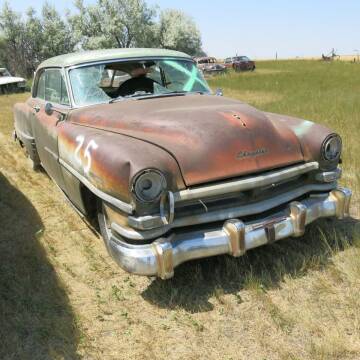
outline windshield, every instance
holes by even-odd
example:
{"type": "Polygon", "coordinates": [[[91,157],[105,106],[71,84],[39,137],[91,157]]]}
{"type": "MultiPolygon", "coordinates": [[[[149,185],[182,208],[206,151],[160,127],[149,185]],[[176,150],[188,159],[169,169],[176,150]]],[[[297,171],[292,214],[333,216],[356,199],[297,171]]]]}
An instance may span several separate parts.
{"type": "Polygon", "coordinates": [[[172,94],[183,94],[196,92],[205,93],[210,93],[209,87],[194,62],[189,60],[175,59],[162,59],[158,60],[150,60],[138,61],[118,62],[94,65],[76,68],[69,71],[69,75],[74,99],[76,106],[82,106],[112,101],[115,99],[119,99],[139,97],[153,97],[157,95],[172,94]]]}

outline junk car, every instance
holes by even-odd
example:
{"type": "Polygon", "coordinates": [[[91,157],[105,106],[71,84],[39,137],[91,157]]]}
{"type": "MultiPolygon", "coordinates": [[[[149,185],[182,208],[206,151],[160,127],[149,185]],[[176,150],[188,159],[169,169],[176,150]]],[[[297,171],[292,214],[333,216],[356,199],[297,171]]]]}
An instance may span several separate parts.
{"type": "Polygon", "coordinates": [[[26,81],[24,78],[12,76],[9,71],[5,68],[0,68],[0,94],[3,93],[8,93],[21,91],[25,91],[26,81]]]}
{"type": "Polygon", "coordinates": [[[340,136],[324,126],[303,119],[261,111],[243,102],[213,94],[192,58],[181,52],[151,49],[114,49],[67,54],[46,60],[37,68],[30,99],[14,106],[15,137],[26,149],[34,168],[42,166],[80,213],[88,217],[96,216],[107,249],[117,263],[127,272],[166,279],[172,277],[176,266],[189,260],[225,254],[237,257],[249,250],[284,238],[302,236],[307,226],[318,218],[343,217],[349,214],[351,191],[338,185],[342,144],[340,136]]]}
{"type": "Polygon", "coordinates": [[[205,74],[203,75],[212,74],[216,74],[223,73],[226,71],[226,67],[222,64],[221,64],[213,57],[201,57],[197,58],[194,58],[198,65],[198,68],[205,74]]]}
{"type": "Polygon", "coordinates": [[[234,57],[230,57],[225,59],[224,62],[224,66],[227,68],[232,68],[236,71],[254,71],[256,68],[255,62],[251,60],[246,56],[236,56],[234,57]]]}

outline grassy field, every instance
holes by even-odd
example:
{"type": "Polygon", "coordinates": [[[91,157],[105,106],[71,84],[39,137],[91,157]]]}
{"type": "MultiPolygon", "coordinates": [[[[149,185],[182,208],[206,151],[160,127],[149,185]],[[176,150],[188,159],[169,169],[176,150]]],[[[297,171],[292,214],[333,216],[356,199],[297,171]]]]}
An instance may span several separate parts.
{"type": "Polygon", "coordinates": [[[176,270],[174,280],[162,281],[129,275],[117,267],[108,256],[100,238],[84,224],[45,174],[32,172],[22,152],[11,139],[12,123],[12,104],[26,98],[27,94],[0,97],[0,359],[284,359],[360,359],[360,227],[359,223],[360,115],[360,66],[341,62],[329,64],[315,61],[280,61],[276,62],[259,62],[256,73],[227,75],[209,80],[213,88],[222,87],[226,96],[242,99],[264,110],[294,115],[327,124],[342,135],[344,142],[343,184],[352,188],[355,192],[351,218],[343,221],[319,222],[310,227],[304,237],[286,240],[251,251],[241,258],[219,257],[184,264],[176,270]]]}

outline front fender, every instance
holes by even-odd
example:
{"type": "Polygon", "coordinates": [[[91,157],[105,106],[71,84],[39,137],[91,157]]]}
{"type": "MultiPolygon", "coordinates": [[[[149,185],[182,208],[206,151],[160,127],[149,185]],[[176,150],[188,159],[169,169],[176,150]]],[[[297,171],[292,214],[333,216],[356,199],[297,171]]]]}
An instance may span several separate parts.
{"type": "Polygon", "coordinates": [[[131,206],[138,213],[143,213],[149,210],[149,206],[145,207],[138,203],[131,191],[131,179],[139,172],[148,168],[154,168],[159,170],[165,175],[169,190],[183,189],[185,186],[176,160],[167,152],[153,144],[124,135],[118,134],[68,122],[59,129],[58,145],[60,162],[69,171],[76,177],[93,192],[97,190],[131,206]]]}
{"type": "Polygon", "coordinates": [[[292,130],[299,140],[305,161],[316,161],[319,163],[321,170],[327,170],[337,168],[338,160],[331,162],[327,161],[322,158],[321,149],[322,144],[328,136],[334,133],[333,131],[325,126],[309,121],[289,116],[271,113],[265,113],[269,120],[275,125],[281,124],[282,126],[286,126],[292,130]]]}

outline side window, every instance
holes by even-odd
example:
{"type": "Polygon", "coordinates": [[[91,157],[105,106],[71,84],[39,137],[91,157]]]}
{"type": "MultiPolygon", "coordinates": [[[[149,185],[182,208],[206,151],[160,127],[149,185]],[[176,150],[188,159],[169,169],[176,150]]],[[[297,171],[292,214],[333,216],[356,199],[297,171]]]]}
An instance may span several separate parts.
{"type": "Polygon", "coordinates": [[[40,75],[39,80],[38,78],[37,89],[36,97],[41,99],[45,100],[45,71],[43,71],[40,75]]]}
{"type": "Polygon", "coordinates": [[[61,76],[61,91],[60,104],[65,105],[70,105],[70,103],[66,87],[65,82],[63,78],[63,76],[61,76]]]}
{"type": "Polygon", "coordinates": [[[69,105],[70,104],[66,87],[65,83],[60,70],[56,69],[47,69],[41,73],[38,81],[36,97],[53,103],[65,105],[69,105]]]}
{"type": "Polygon", "coordinates": [[[45,100],[51,102],[56,103],[60,103],[61,93],[61,75],[59,70],[46,70],[45,73],[46,74],[45,81],[45,100]]]}

